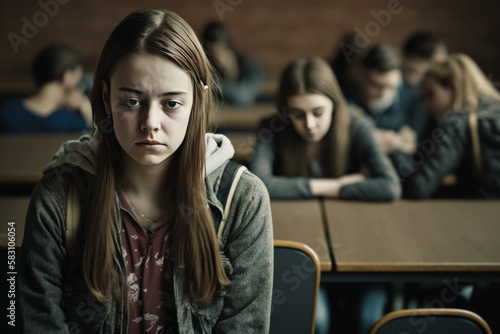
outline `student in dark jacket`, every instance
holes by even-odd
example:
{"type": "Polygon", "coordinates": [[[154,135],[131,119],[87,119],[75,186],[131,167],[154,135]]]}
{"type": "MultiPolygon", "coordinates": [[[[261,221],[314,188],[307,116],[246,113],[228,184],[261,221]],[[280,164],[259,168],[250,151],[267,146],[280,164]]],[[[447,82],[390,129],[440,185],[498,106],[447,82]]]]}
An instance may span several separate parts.
{"type": "Polygon", "coordinates": [[[418,31],[409,36],[403,47],[403,57],[402,72],[405,86],[413,87],[418,91],[420,91],[420,85],[425,74],[433,64],[446,60],[448,54],[447,47],[444,40],[437,33],[426,31],[418,31]]]}
{"type": "Polygon", "coordinates": [[[391,201],[400,197],[400,186],[395,172],[389,160],[376,144],[373,135],[373,127],[362,117],[350,112],[333,74],[327,62],[318,58],[306,58],[297,60],[287,67],[282,76],[278,99],[278,113],[263,122],[258,133],[258,142],[251,166],[252,171],[264,181],[270,193],[271,198],[282,198],[295,199],[322,196],[337,198],[379,201],[391,201]]]}
{"type": "Polygon", "coordinates": [[[350,95],[346,96],[349,102],[355,104],[363,110],[365,116],[376,126],[375,138],[380,147],[389,154],[394,154],[400,152],[411,155],[416,149],[416,139],[420,137],[425,128],[427,116],[421,103],[420,96],[416,90],[403,84],[402,79],[402,56],[400,50],[392,45],[384,44],[379,44],[372,47],[361,60],[361,68],[356,89],[352,90],[350,95]]]}
{"type": "Polygon", "coordinates": [[[444,176],[452,173],[456,175],[457,185],[452,197],[500,198],[500,125],[500,94],[494,87],[471,58],[464,54],[453,54],[446,61],[436,65],[426,73],[422,85],[426,108],[430,115],[436,119],[438,126],[432,131],[430,137],[422,141],[416,154],[408,161],[400,160],[398,167],[401,176],[405,179],[403,183],[406,197],[421,199],[431,197],[443,181],[444,176]]]}

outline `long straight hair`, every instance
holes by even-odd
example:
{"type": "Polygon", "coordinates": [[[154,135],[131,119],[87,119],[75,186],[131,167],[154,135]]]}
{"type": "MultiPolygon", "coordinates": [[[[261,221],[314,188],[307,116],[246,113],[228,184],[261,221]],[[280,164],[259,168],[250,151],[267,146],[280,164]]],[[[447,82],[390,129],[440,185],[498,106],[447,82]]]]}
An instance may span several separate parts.
{"type": "MultiPolygon", "coordinates": [[[[322,140],[325,144],[323,153],[324,160],[323,173],[328,177],[338,177],[344,175],[348,167],[348,161],[350,125],[350,116],[345,99],[342,94],[334,74],[326,61],[320,58],[303,58],[295,61],[286,68],[282,74],[277,102],[278,113],[282,113],[288,118],[287,98],[295,95],[314,94],[322,94],[333,101],[333,115],[329,130],[322,140]]],[[[283,176],[310,176],[309,160],[305,153],[305,141],[294,129],[292,125],[288,124],[281,133],[276,135],[276,142],[277,152],[280,156],[280,166],[277,166],[283,176]]]]}
{"type": "Polygon", "coordinates": [[[176,180],[170,180],[176,209],[172,223],[170,252],[175,271],[184,266],[187,275],[189,294],[192,302],[202,305],[210,304],[216,289],[230,283],[224,271],[219,255],[219,248],[210,211],[207,205],[204,178],[205,154],[205,134],[207,129],[209,114],[213,106],[212,92],[219,89],[214,79],[213,70],[192,28],[178,15],[170,11],[150,10],[141,10],[128,15],[112,32],[103,49],[95,75],[92,95],[93,121],[98,125],[96,152],[96,177],[91,192],[89,208],[82,237],[82,268],[85,281],[92,295],[101,301],[110,301],[113,297],[124,298],[120,294],[124,285],[123,276],[114,259],[120,255],[114,240],[119,228],[116,222],[119,216],[115,198],[116,178],[120,171],[124,153],[117,140],[114,132],[106,122],[106,114],[103,99],[109,99],[109,95],[103,97],[103,82],[110,88],[110,78],[117,63],[125,57],[136,54],[151,54],[166,58],[174,62],[191,77],[194,89],[193,104],[184,141],[172,157],[172,170],[176,180]],[[208,85],[209,89],[205,90],[203,85],[208,85]]]}

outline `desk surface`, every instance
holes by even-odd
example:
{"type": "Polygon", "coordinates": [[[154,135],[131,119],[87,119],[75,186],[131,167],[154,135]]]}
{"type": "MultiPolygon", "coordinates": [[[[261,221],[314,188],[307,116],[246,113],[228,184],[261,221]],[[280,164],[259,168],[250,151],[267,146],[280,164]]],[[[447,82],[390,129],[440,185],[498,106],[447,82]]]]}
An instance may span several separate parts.
{"type": "Polygon", "coordinates": [[[446,271],[500,271],[500,243],[498,239],[500,232],[500,201],[457,201],[436,200],[428,201],[400,201],[388,204],[379,204],[326,200],[324,203],[336,269],[340,272],[379,271],[397,272],[446,271]]]}
{"type": "MultiPolygon", "coordinates": [[[[273,214],[274,234],[274,239],[298,241],[306,244],[317,253],[321,263],[321,270],[326,271],[331,270],[332,265],[327,244],[322,221],[319,201],[298,201],[290,202],[272,201],[271,204],[273,214]]],[[[7,246],[7,224],[10,220],[16,222],[16,245],[21,245],[24,232],[25,217],[30,198],[28,197],[0,197],[0,246],[7,246]]]]}
{"type": "Polygon", "coordinates": [[[274,105],[275,104],[261,103],[246,107],[239,107],[232,105],[224,105],[217,111],[212,114],[211,125],[216,127],[218,131],[231,130],[235,129],[239,130],[244,129],[253,131],[258,126],[262,119],[272,116],[276,113],[276,109],[274,105]]]}
{"type": "Polygon", "coordinates": [[[69,134],[44,134],[0,135],[0,171],[0,182],[11,183],[35,183],[42,177],[42,170],[59,148],[63,142],[81,137],[82,133],[71,133],[69,134]]]}
{"type": "Polygon", "coordinates": [[[16,245],[19,246],[21,245],[24,232],[25,221],[26,213],[30,199],[29,197],[0,197],[0,246],[7,246],[8,242],[8,228],[8,222],[15,222],[15,233],[16,245]]]}
{"type": "Polygon", "coordinates": [[[324,231],[323,220],[321,214],[320,202],[317,200],[311,200],[307,201],[272,201],[271,204],[274,232],[274,239],[279,240],[289,240],[301,242],[307,245],[316,252],[320,261],[322,271],[331,271],[332,265],[329,249],[324,231]]]}

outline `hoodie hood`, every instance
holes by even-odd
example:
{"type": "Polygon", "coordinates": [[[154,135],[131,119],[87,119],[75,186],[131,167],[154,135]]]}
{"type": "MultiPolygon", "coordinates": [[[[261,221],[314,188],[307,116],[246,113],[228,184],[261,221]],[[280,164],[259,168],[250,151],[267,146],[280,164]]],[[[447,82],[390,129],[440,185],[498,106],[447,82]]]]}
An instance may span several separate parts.
{"type": "Polygon", "coordinates": [[[225,135],[219,134],[207,133],[205,137],[206,141],[206,174],[209,175],[222,165],[227,161],[233,158],[235,152],[231,142],[225,135]]]}
{"type": "MultiPolygon", "coordinates": [[[[95,135],[91,137],[87,134],[78,139],[65,142],[55,154],[47,166],[41,171],[45,174],[50,170],[59,168],[63,165],[68,165],[78,167],[91,174],[95,175],[95,147],[99,144],[95,135]]],[[[219,134],[208,133],[205,135],[206,151],[206,174],[209,175],[234,156],[234,149],[230,141],[226,136],[219,134]]]]}

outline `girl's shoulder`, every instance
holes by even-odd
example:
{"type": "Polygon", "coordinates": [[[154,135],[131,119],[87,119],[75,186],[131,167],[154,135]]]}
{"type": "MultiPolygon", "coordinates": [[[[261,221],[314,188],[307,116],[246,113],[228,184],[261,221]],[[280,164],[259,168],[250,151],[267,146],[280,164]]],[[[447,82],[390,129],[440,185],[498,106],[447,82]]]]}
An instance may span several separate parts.
{"type": "Polygon", "coordinates": [[[350,105],[348,108],[350,116],[350,132],[351,138],[361,136],[371,135],[374,131],[375,127],[374,123],[367,117],[364,114],[358,107],[352,106],[350,105]]]}
{"type": "Polygon", "coordinates": [[[35,193],[38,193],[39,196],[51,196],[60,206],[64,206],[67,200],[67,195],[70,183],[74,184],[78,190],[80,196],[85,197],[90,190],[91,180],[94,176],[73,165],[67,164],[63,164],[54,168],[47,170],[39,181],[35,189],[35,193]]]}
{"type": "MultiPolygon", "coordinates": [[[[238,164],[242,170],[239,170],[240,175],[237,183],[234,188],[234,199],[250,200],[252,196],[258,195],[260,196],[267,195],[267,191],[261,179],[251,172],[245,166],[238,164]]],[[[236,172],[230,175],[224,175],[224,174],[228,161],[217,168],[209,177],[209,188],[211,188],[215,196],[219,192],[219,188],[223,186],[229,189],[231,188],[236,172]]]]}

